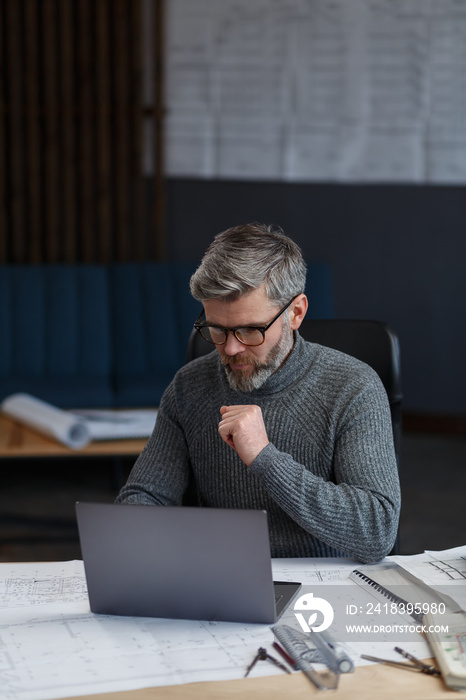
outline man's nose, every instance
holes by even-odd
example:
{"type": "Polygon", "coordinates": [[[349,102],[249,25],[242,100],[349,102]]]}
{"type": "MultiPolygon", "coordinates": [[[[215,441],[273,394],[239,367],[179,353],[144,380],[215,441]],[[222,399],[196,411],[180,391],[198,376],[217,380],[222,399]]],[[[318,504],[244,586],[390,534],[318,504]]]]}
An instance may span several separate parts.
{"type": "Polygon", "coordinates": [[[246,346],[242,343],[235,337],[234,333],[230,331],[228,334],[226,342],[223,347],[225,354],[233,356],[244,351],[246,346]]]}

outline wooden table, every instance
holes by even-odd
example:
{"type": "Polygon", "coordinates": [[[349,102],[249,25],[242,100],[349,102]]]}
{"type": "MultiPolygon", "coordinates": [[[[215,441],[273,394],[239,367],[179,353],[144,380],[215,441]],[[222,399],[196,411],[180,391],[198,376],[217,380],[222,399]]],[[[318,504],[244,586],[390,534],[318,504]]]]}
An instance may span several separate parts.
{"type": "Polygon", "coordinates": [[[113,440],[107,441],[95,441],[81,449],[71,449],[55,440],[39,433],[5,415],[0,413],[0,458],[51,457],[95,456],[118,457],[139,455],[147,442],[147,438],[113,440]]]}
{"type": "Polygon", "coordinates": [[[311,698],[330,700],[398,700],[446,700],[461,699],[461,694],[447,688],[441,679],[419,673],[412,673],[380,665],[357,667],[354,673],[341,676],[338,690],[318,691],[308,680],[302,672],[257,678],[248,678],[239,680],[190,683],[183,685],[177,685],[83,696],[82,700],[245,700],[284,700],[307,700],[311,698]]]}

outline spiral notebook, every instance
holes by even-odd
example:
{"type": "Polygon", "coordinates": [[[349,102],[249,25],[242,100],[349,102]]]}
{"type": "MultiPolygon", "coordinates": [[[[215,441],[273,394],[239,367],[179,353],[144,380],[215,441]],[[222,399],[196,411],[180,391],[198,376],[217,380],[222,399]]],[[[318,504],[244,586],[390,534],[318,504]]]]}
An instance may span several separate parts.
{"type": "Polygon", "coordinates": [[[418,623],[422,623],[423,617],[426,611],[432,608],[433,603],[439,604],[443,602],[449,610],[452,601],[421,582],[401,567],[393,562],[388,562],[374,566],[365,566],[355,570],[350,575],[350,579],[362,586],[370,589],[372,593],[384,600],[395,604],[401,613],[406,613],[418,623]]]}

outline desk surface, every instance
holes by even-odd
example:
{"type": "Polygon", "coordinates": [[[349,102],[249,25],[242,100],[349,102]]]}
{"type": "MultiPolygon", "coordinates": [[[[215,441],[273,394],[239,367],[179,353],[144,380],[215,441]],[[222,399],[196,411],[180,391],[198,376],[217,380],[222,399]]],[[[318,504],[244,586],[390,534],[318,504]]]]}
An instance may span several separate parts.
{"type": "Polygon", "coordinates": [[[447,688],[441,679],[419,673],[411,673],[384,666],[358,667],[354,673],[341,676],[339,687],[333,691],[318,691],[300,671],[291,675],[272,676],[219,682],[202,682],[137,690],[86,696],[86,700],[245,700],[284,700],[306,700],[311,697],[340,700],[400,700],[452,700],[455,696],[461,698],[458,693],[447,688]]]}
{"type": "MultiPolygon", "coordinates": [[[[273,700],[285,697],[290,700],[324,695],[339,700],[387,700],[401,697],[410,700],[441,700],[455,695],[439,678],[375,664],[356,665],[354,673],[341,675],[337,691],[318,691],[301,672],[286,675],[269,664],[255,666],[254,675],[245,679],[241,676],[260,645],[270,647],[273,636],[270,626],[93,615],[89,609],[82,561],[30,564],[0,564],[0,605],[2,617],[0,644],[9,650],[10,667],[4,678],[7,698],[13,700],[47,700],[51,698],[74,697],[88,691],[94,694],[83,696],[91,700],[197,700],[249,698],[273,700]]],[[[304,585],[318,578],[328,597],[331,585],[340,587],[345,600],[358,600],[358,585],[348,582],[348,574],[356,564],[350,560],[272,560],[273,573],[276,580],[302,580],[304,585]]],[[[422,652],[411,651],[420,659],[429,656],[429,647],[418,637],[422,652]]],[[[353,648],[355,662],[368,649],[353,648]]],[[[387,658],[387,650],[377,646],[377,655],[387,658]]]]}
{"type": "Polygon", "coordinates": [[[94,441],[84,448],[76,450],[69,448],[55,440],[41,434],[10,418],[4,414],[0,414],[0,458],[43,457],[102,456],[132,456],[137,455],[143,450],[148,438],[104,441],[94,441]]]}

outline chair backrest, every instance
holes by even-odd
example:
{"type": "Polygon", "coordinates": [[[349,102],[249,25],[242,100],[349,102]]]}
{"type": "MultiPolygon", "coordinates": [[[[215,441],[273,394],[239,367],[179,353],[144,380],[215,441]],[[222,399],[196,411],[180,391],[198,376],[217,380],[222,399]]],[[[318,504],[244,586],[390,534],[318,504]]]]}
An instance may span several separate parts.
{"type": "Polygon", "coordinates": [[[368,320],[322,319],[309,319],[305,318],[300,328],[300,333],[305,340],[339,350],[360,360],[371,366],[378,374],[385,388],[390,406],[394,441],[398,467],[400,462],[401,444],[401,430],[402,416],[401,411],[402,397],[400,351],[398,337],[390,326],[384,322],[368,320]]]}
{"type": "Polygon", "coordinates": [[[192,360],[205,355],[215,350],[215,348],[212,344],[207,342],[203,338],[197,330],[193,329],[191,332],[188,342],[187,357],[187,362],[190,362],[192,360]]]}

